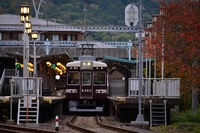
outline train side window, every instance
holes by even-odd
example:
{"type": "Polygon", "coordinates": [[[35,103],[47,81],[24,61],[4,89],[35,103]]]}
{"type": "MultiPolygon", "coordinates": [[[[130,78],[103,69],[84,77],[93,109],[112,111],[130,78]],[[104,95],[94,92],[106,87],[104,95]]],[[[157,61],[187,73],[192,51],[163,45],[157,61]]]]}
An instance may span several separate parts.
{"type": "Polygon", "coordinates": [[[80,79],[79,81],[79,79],[80,75],[79,77],[79,72],[68,72],[67,83],[68,84],[72,84],[76,85],[79,84],[80,79]]]}
{"type": "Polygon", "coordinates": [[[103,85],[104,84],[105,86],[106,80],[106,74],[103,72],[95,72],[94,75],[94,85],[97,85],[102,84],[103,85]]]}
{"type": "Polygon", "coordinates": [[[82,84],[85,85],[90,85],[91,83],[91,73],[89,72],[83,72],[82,75],[82,84]]]}

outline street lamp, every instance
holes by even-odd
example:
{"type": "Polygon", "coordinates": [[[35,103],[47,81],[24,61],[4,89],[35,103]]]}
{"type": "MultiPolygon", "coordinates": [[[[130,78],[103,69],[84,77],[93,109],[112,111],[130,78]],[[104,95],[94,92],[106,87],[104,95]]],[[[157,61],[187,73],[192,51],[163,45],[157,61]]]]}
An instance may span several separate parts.
{"type": "Polygon", "coordinates": [[[36,73],[37,70],[36,65],[37,67],[36,60],[36,41],[35,41],[38,37],[38,33],[37,32],[34,32],[31,34],[31,38],[34,39],[34,77],[37,77],[37,71],[36,73]]]}
{"type": "MultiPolygon", "coordinates": [[[[25,24],[25,33],[29,35],[32,33],[32,27],[31,22],[27,21],[25,24]]],[[[27,42],[28,46],[29,46],[29,42],[27,38],[27,40],[28,44],[27,42]]]]}
{"type": "MultiPolygon", "coordinates": [[[[32,31],[31,26],[31,22],[28,21],[29,17],[28,19],[30,12],[30,7],[27,5],[22,5],[20,8],[20,20],[24,25],[24,31],[23,29],[24,34],[23,38],[24,42],[23,51],[23,63],[24,67],[23,68],[23,77],[29,77],[28,69],[29,57],[29,40],[28,36],[32,31]]],[[[29,90],[28,86],[24,86],[24,90],[27,90],[26,103],[27,103],[26,116],[26,123],[28,123],[28,88],[29,90]]]]}
{"type": "Polygon", "coordinates": [[[30,24],[26,24],[26,22],[28,22],[30,11],[30,7],[27,5],[22,5],[20,8],[20,20],[23,24],[24,22],[24,31],[23,29],[24,34],[23,38],[24,42],[23,51],[23,66],[24,64],[23,71],[23,77],[27,77],[29,76],[27,66],[28,61],[29,57],[29,53],[26,52],[30,52],[25,48],[27,47],[28,49],[28,44],[29,46],[27,39],[27,37],[26,30],[27,28],[27,32],[31,30],[28,30],[29,28],[27,27],[31,25],[30,24]]]}
{"type": "Polygon", "coordinates": [[[26,57],[26,63],[27,67],[26,72],[26,77],[29,77],[29,73],[30,69],[29,64],[30,64],[29,59],[29,36],[32,32],[32,29],[31,22],[27,21],[25,24],[25,33],[27,34],[26,37],[26,45],[25,49],[26,57]]]}

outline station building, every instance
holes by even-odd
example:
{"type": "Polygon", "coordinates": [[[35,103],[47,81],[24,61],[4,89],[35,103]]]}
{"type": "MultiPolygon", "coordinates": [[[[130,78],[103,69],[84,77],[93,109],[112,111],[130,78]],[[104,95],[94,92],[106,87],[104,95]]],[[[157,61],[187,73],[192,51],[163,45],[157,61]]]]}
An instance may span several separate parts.
{"type": "MultiPolygon", "coordinates": [[[[68,26],[61,24],[41,19],[30,18],[32,25],[32,30],[39,32],[39,38],[35,41],[37,46],[37,76],[42,78],[42,91],[51,93],[47,93],[45,95],[56,96],[57,90],[65,88],[65,82],[66,78],[65,75],[61,75],[60,81],[55,79],[57,72],[46,64],[50,61],[53,65],[59,62],[65,65],[66,63],[77,59],[81,55],[82,49],[82,44],[93,44],[95,50],[92,54],[99,60],[106,62],[109,67],[110,74],[109,77],[110,87],[108,100],[110,100],[110,114],[117,114],[121,122],[130,122],[136,119],[138,111],[138,92],[137,65],[138,61],[133,57],[128,61],[129,54],[127,48],[132,48],[132,46],[127,45],[128,41],[123,47],[118,47],[114,43],[111,45],[107,45],[106,42],[97,42],[86,37],[85,36],[90,29],[86,30],[84,26],[68,26]]],[[[163,79],[159,79],[154,85],[153,80],[145,79],[143,83],[144,87],[142,102],[142,108],[145,114],[144,118],[149,121],[151,126],[154,124],[162,125],[166,125],[170,123],[170,109],[180,104],[180,94],[179,90],[180,84],[179,79],[165,80],[167,82],[159,82],[163,79]],[[153,113],[156,108],[161,105],[161,106],[157,113],[153,113]],[[156,120],[153,118],[161,116],[161,119],[156,120]],[[160,115],[159,112],[163,112],[160,115]]],[[[24,44],[23,39],[23,25],[19,19],[19,15],[5,14],[0,15],[0,53],[1,57],[10,58],[14,59],[17,62],[23,62],[23,48],[24,44]]],[[[62,108],[60,104],[56,104],[61,100],[56,99],[50,99],[48,103],[54,103],[55,105],[49,107],[52,113],[49,113],[45,116],[47,119],[59,112],[57,108],[62,108]]],[[[33,48],[34,42],[29,36],[29,47],[30,57],[29,61],[33,63],[33,48]]],[[[22,72],[18,71],[14,70],[3,77],[7,80],[13,76],[22,76],[22,72]]],[[[15,68],[15,64],[10,63],[10,67],[5,67],[6,69],[15,68]]],[[[0,103],[7,103],[4,96],[0,103]]],[[[3,84],[1,90],[6,89],[6,84],[3,84]]],[[[1,73],[3,73],[3,68],[1,63],[1,73]]],[[[8,106],[2,104],[2,107],[8,108],[8,106]]],[[[29,76],[33,76],[32,71],[29,76]]],[[[43,111],[47,110],[43,106],[43,111]]],[[[3,109],[0,114],[4,114],[3,109]]],[[[152,63],[154,61],[150,59],[152,63]]]]}
{"type": "MultiPolygon", "coordinates": [[[[93,55],[97,57],[98,60],[103,60],[104,55],[117,57],[122,58],[128,58],[128,51],[124,48],[119,48],[109,45],[107,45],[102,42],[97,42],[92,40],[88,37],[85,38],[85,33],[86,31],[84,26],[67,26],[63,24],[57,23],[50,21],[37,18],[31,18],[29,19],[32,24],[32,31],[35,31],[39,33],[39,38],[35,41],[37,46],[36,54],[37,56],[37,76],[43,78],[43,89],[48,90],[55,94],[55,88],[62,88],[66,85],[64,84],[65,79],[64,74],[59,81],[55,81],[56,71],[50,68],[46,65],[46,62],[50,61],[51,63],[55,63],[60,62],[65,65],[69,61],[75,60],[81,55],[82,49],[81,44],[85,44],[89,43],[94,44],[94,49],[93,55]]],[[[16,59],[16,62],[19,62],[23,64],[23,44],[24,46],[23,37],[23,23],[20,22],[20,16],[11,14],[4,14],[0,16],[1,20],[0,21],[0,49],[1,49],[0,53],[2,57],[7,56],[11,57],[16,59]]],[[[33,48],[34,42],[29,35],[29,44],[30,42],[29,49],[30,57],[29,61],[33,63],[33,48]]],[[[116,75],[110,75],[110,79],[117,79],[122,80],[123,75],[115,71],[116,75]]],[[[20,73],[22,77],[22,72],[20,72],[20,73]]],[[[34,73],[30,73],[31,76],[34,73]]]]}

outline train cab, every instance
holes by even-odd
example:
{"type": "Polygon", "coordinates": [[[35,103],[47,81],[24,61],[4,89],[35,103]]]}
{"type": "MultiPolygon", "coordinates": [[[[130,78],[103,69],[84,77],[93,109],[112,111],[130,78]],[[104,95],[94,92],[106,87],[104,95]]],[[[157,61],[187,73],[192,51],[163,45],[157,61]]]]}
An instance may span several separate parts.
{"type": "Polygon", "coordinates": [[[70,103],[74,103],[71,105],[79,105],[83,107],[83,106],[87,108],[88,106],[93,107],[91,106],[95,107],[97,104],[102,103],[99,105],[103,106],[103,102],[107,99],[107,91],[108,87],[107,76],[107,66],[105,63],[96,61],[91,57],[92,58],[87,57],[87,58],[80,60],[72,62],[67,63],[66,67],[67,69],[67,77],[66,82],[67,80],[66,87],[66,98],[69,102],[70,103]]]}

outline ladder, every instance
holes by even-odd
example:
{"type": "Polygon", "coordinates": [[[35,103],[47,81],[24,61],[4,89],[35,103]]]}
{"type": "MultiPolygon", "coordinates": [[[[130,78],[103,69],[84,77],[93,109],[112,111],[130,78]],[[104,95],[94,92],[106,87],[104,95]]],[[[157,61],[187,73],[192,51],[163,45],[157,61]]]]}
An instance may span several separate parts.
{"type": "Polygon", "coordinates": [[[152,100],[148,101],[150,102],[150,127],[155,126],[159,126],[163,125],[167,126],[167,117],[166,102],[167,104],[166,100],[163,100],[163,102],[154,102],[153,104],[152,100]]]}
{"type": "Polygon", "coordinates": [[[28,96],[24,96],[23,98],[19,99],[18,104],[18,116],[17,123],[18,125],[24,123],[34,123],[38,124],[39,110],[39,101],[36,97],[28,96]]]}

